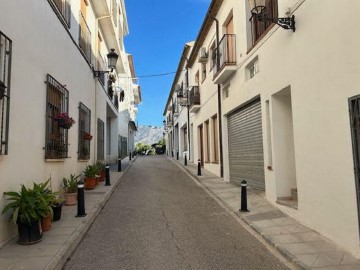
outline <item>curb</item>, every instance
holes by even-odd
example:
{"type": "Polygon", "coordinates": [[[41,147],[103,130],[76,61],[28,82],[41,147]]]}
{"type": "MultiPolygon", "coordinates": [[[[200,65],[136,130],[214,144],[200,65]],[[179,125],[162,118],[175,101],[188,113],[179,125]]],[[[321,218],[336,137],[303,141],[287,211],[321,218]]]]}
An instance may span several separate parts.
{"type": "Polygon", "coordinates": [[[113,193],[121,181],[121,179],[132,165],[136,158],[134,158],[127,167],[122,173],[117,180],[116,184],[111,186],[111,189],[108,190],[103,198],[99,202],[95,210],[89,212],[78,228],[74,231],[70,237],[66,242],[60,249],[54,257],[52,261],[46,266],[45,270],[61,270],[68,260],[68,259],[82,240],[85,235],[99,214],[106,203],[110,198],[113,193]]]}

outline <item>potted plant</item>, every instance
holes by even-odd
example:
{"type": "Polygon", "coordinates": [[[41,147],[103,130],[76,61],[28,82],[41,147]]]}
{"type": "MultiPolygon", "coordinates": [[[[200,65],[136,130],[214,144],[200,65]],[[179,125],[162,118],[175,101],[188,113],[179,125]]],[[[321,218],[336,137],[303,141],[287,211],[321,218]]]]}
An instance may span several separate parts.
{"type": "Polygon", "coordinates": [[[58,114],[55,118],[55,119],[58,123],[58,126],[61,128],[66,129],[70,129],[71,127],[75,122],[73,119],[74,118],[69,117],[67,113],[65,112],[58,114]]]}
{"type": "Polygon", "coordinates": [[[58,194],[59,193],[53,192],[52,192],[49,186],[49,183],[51,179],[49,178],[46,182],[42,183],[37,183],[33,182],[33,191],[37,193],[39,199],[43,200],[43,202],[47,204],[47,208],[45,212],[45,216],[42,217],[41,222],[42,229],[43,231],[47,231],[51,229],[52,222],[51,224],[53,213],[52,204],[58,194]]]}
{"type": "Polygon", "coordinates": [[[98,161],[97,161],[96,165],[98,169],[98,173],[100,176],[100,180],[98,181],[104,181],[105,179],[106,164],[104,162],[98,161]]]}
{"type": "Polygon", "coordinates": [[[64,200],[65,199],[58,197],[60,196],[56,196],[53,200],[51,204],[52,209],[53,213],[52,221],[55,222],[55,221],[59,221],[61,218],[62,208],[64,200]]]}
{"type": "Polygon", "coordinates": [[[93,137],[90,133],[86,132],[84,132],[83,135],[83,139],[85,140],[89,140],[90,141],[93,137]]]}
{"type": "Polygon", "coordinates": [[[2,214],[4,214],[11,210],[10,220],[18,226],[18,232],[19,236],[18,241],[19,244],[33,244],[38,242],[42,240],[42,232],[40,224],[40,218],[45,217],[49,210],[49,207],[46,201],[40,194],[32,189],[27,188],[23,185],[21,185],[21,190],[18,192],[5,192],[4,195],[8,196],[7,200],[10,201],[2,210],[2,214]]]}
{"type": "Polygon", "coordinates": [[[94,189],[96,185],[96,180],[97,170],[96,166],[92,165],[87,165],[84,171],[84,176],[85,176],[84,180],[85,184],[85,189],[94,189]]]}
{"type": "Polygon", "coordinates": [[[65,178],[64,176],[62,183],[62,188],[64,192],[63,194],[65,199],[64,204],[68,206],[71,205],[75,205],[77,202],[77,191],[78,177],[79,179],[80,175],[75,176],[74,174],[71,174],[69,178],[65,178]]]}

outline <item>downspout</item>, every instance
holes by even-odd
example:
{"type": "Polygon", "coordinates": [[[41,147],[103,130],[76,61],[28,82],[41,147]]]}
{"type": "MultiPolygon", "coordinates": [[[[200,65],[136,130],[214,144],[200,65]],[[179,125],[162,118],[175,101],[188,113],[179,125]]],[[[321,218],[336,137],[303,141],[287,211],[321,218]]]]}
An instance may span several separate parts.
{"type": "MultiPolygon", "coordinates": [[[[221,97],[221,85],[219,84],[217,84],[218,98],[218,112],[219,132],[219,136],[220,164],[220,176],[223,177],[223,154],[222,135],[222,116],[221,97]]],[[[218,69],[220,64],[219,43],[219,22],[214,16],[213,19],[216,23],[216,33],[217,45],[216,54],[217,56],[216,63],[218,69]]]]}
{"type": "MultiPolygon", "coordinates": [[[[187,114],[188,132],[188,160],[191,160],[191,145],[190,138],[191,140],[190,131],[190,114],[189,110],[190,108],[189,99],[189,95],[188,90],[189,92],[188,88],[186,91],[187,91],[187,114]]],[[[186,69],[186,86],[189,87],[189,77],[188,58],[185,58],[186,62],[187,60],[186,69]]]]}

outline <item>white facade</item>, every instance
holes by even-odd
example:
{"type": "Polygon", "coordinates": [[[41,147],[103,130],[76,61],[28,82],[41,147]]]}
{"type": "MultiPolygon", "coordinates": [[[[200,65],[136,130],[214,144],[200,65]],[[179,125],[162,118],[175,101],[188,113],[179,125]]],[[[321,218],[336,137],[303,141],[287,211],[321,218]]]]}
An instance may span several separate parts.
{"type": "MultiPolygon", "coordinates": [[[[210,17],[215,16],[219,22],[220,40],[229,28],[228,23],[233,19],[233,33],[236,37],[235,65],[226,65],[216,76],[208,72],[205,80],[199,84],[201,97],[201,106],[192,116],[190,121],[193,128],[192,138],[195,149],[199,149],[199,126],[205,124],[212,116],[218,112],[216,81],[221,84],[221,110],[223,150],[224,181],[232,181],[230,155],[233,150],[229,148],[229,118],[246,107],[249,102],[260,99],[261,115],[263,162],[262,171],[267,199],[286,213],[332,240],[360,258],[359,225],[358,206],[359,180],[354,172],[354,152],[356,157],[357,151],[353,144],[349,111],[349,99],[360,94],[356,77],[360,70],[358,49],[360,45],[359,35],[353,35],[350,25],[354,25],[360,3],[352,1],[352,8],[348,9],[341,1],[278,0],[278,16],[295,15],[296,31],[286,30],[275,24],[271,25],[253,45],[249,6],[248,1],[223,0],[211,2],[209,10],[211,14],[206,17],[189,60],[192,78],[201,67],[197,59],[201,47],[206,47],[210,57],[211,45],[216,38],[216,24],[210,17]],[[297,198],[291,193],[297,190],[297,198]],[[290,203],[284,203],[287,199],[290,203]]],[[[219,175],[218,164],[204,163],[205,168],[219,175]]],[[[199,156],[199,152],[195,152],[195,161],[199,156]]],[[[206,63],[209,70],[211,59],[206,63]]]]}
{"type": "MultiPolygon", "coordinates": [[[[106,56],[112,47],[119,56],[113,75],[117,77],[124,75],[126,61],[123,38],[128,32],[125,5],[123,0],[105,0],[39,1],[32,0],[28,1],[5,1],[0,7],[0,31],[12,41],[11,57],[10,80],[6,82],[9,92],[9,105],[8,138],[7,142],[8,152],[0,154],[0,192],[20,190],[20,183],[30,187],[33,181],[44,181],[51,177],[51,186],[54,191],[60,190],[60,181],[71,174],[80,174],[86,166],[100,160],[114,162],[118,156],[119,110],[116,101],[119,82],[118,80],[109,87],[108,74],[104,75],[103,80],[94,77],[93,70],[107,70],[107,61],[106,56]],[[58,89],[68,89],[68,114],[75,120],[75,124],[68,130],[67,143],[67,156],[57,158],[46,156],[45,152],[48,151],[47,122],[52,121],[47,112],[50,102],[47,96],[48,74],[58,82],[58,89]],[[83,106],[90,111],[90,122],[86,124],[88,131],[93,137],[89,144],[86,157],[80,157],[80,135],[82,131],[79,106],[83,106]],[[99,142],[99,119],[103,124],[103,140],[99,142]],[[57,5],[63,5],[60,11],[57,5]],[[115,91],[112,96],[111,89],[115,91]]],[[[8,216],[0,216],[0,247],[16,234],[14,225],[7,222],[8,216]]],[[[0,199],[1,210],[6,202],[3,195],[0,199]]],[[[0,49],[4,48],[4,39],[2,39],[0,49]]]]}

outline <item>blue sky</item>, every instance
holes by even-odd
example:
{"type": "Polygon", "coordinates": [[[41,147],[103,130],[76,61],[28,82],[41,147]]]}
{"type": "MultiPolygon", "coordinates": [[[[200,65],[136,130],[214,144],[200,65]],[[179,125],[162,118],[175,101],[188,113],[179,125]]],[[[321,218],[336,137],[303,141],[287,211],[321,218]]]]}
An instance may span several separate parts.
{"type": "MultiPolygon", "coordinates": [[[[172,72],[176,71],[182,51],[186,42],[195,40],[199,31],[210,2],[210,0],[125,0],[130,33],[125,39],[125,47],[127,52],[133,54],[136,75],[140,76],[172,72]]],[[[163,116],[162,116],[169,91],[173,82],[174,74],[165,76],[146,78],[140,78],[139,82],[141,86],[142,96],[142,103],[139,107],[137,119],[139,125],[149,125],[162,126],[163,116]]]]}

